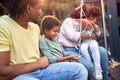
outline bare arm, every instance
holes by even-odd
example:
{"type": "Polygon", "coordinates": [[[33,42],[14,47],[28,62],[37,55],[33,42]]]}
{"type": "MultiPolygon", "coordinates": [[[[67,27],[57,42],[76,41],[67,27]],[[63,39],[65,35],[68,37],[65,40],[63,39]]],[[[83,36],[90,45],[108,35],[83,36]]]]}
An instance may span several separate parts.
{"type": "Polygon", "coordinates": [[[26,73],[32,71],[33,71],[40,68],[44,68],[49,65],[49,63],[47,57],[40,58],[38,61],[27,64],[23,64],[9,65],[10,59],[10,51],[5,51],[7,52],[0,52],[0,80],[10,80],[15,77],[24,73],[26,73]]]}
{"type": "Polygon", "coordinates": [[[95,31],[95,32],[99,32],[100,30],[98,26],[98,24],[97,26],[93,20],[89,20],[91,24],[92,24],[95,31]]]}
{"type": "Polygon", "coordinates": [[[96,34],[94,33],[90,34],[92,35],[86,34],[81,34],[80,38],[84,40],[85,39],[91,39],[89,38],[94,39],[96,39],[96,34]]]}
{"type": "Polygon", "coordinates": [[[69,54],[70,55],[68,55],[64,57],[59,57],[57,58],[57,62],[61,62],[74,60],[80,62],[80,58],[78,56],[69,54]]]}

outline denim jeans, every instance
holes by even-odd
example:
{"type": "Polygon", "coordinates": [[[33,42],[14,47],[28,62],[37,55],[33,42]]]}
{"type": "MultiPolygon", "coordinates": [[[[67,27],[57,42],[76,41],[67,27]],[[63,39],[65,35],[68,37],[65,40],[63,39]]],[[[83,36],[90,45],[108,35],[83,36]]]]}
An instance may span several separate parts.
{"type": "Polygon", "coordinates": [[[87,80],[88,74],[88,73],[85,67],[81,64],[74,62],[58,62],[60,63],[56,63],[52,64],[46,68],[42,69],[39,69],[35,71],[28,73],[20,75],[14,78],[13,80],[87,80]]]}
{"type": "MultiPolygon", "coordinates": [[[[84,56],[82,56],[79,50],[74,47],[70,48],[64,48],[66,52],[67,51],[69,53],[77,55],[81,55],[80,62],[85,66],[88,71],[88,75],[92,77],[93,77],[94,67],[93,63],[92,63],[88,61],[87,60],[84,56]]],[[[99,47],[100,55],[100,59],[101,67],[103,71],[102,73],[103,77],[103,80],[107,80],[108,64],[108,56],[106,51],[105,48],[101,47],[99,47]]],[[[88,49],[90,56],[93,54],[91,52],[90,49],[88,49]]]]}

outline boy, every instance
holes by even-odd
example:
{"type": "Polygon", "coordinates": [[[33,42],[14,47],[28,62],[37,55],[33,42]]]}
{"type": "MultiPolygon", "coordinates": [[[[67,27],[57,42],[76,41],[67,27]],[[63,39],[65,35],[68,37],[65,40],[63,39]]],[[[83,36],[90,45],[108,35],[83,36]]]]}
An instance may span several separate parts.
{"type": "MultiPolygon", "coordinates": [[[[60,27],[59,21],[56,17],[48,15],[49,16],[44,16],[44,17],[41,21],[41,25],[43,33],[44,34],[40,40],[40,44],[39,44],[41,52],[42,52],[44,56],[47,56],[49,61],[51,64],[56,63],[67,62],[72,64],[73,63],[77,63],[75,62],[71,62],[71,60],[74,60],[79,62],[80,61],[80,58],[78,56],[67,54],[64,50],[60,43],[58,42],[57,37],[60,27]]],[[[83,77],[83,80],[87,80],[87,77],[85,77],[89,74],[85,71],[87,71],[85,67],[80,63],[79,63],[81,68],[82,68],[82,70],[83,72],[79,74],[82,74],[87,75],[83,77]]]]}

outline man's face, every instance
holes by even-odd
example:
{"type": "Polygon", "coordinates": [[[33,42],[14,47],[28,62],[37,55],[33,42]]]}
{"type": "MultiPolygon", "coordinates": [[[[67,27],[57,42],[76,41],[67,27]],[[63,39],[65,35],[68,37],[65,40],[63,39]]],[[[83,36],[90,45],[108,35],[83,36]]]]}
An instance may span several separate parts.
{"type": "Polygon", "coordinates": [[[42,11],[41,10],[41,0],[33,0],[33,3],[31,3],[29,11],[30,17],[32,21],[37,21],[39,18],[42,11]]]}

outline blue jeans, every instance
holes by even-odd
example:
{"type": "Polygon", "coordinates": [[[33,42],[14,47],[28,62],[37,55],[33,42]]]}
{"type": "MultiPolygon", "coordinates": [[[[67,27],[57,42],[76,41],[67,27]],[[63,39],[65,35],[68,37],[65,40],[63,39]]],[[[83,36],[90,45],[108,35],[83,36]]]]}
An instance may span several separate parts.
{"type": "Polygon", "coordinates": [[[74,62],[58,62],[60,63],[56,63],[52,64],[46,68],[42,69],[39,69],[35,71],[28,73],[20,75],[14,78],[13,80],[87,80],[88,74],[88,73],[85,67],[81,64],[74,62]]]}
{"type": "MultiPolygon", "coordinates": [[[[103,71],[102,73],[103,77],[103,80],[107,80],[108,64],[108,56],[106,51],[105,48],[101,47],[99,47],[100,55],[100,62],[101,60],[100,64],[101,62],[101,67],[103,71]]],[[[81,55],[80,62],[85,66],[88,71],[88,75],[93,77],[94,67],[93,63],[92,63],[88,61],[87,60],[84,56],[81,55]]],[[[74,47],[70,48],[64,48],[66,52],[67,51],[68,53],[75,54],[76,55],[81,54],[79,50],[74,47]]],[[[90,56],[92,54],[90,50],[89,48],[89,50],[90,56]]]]}

